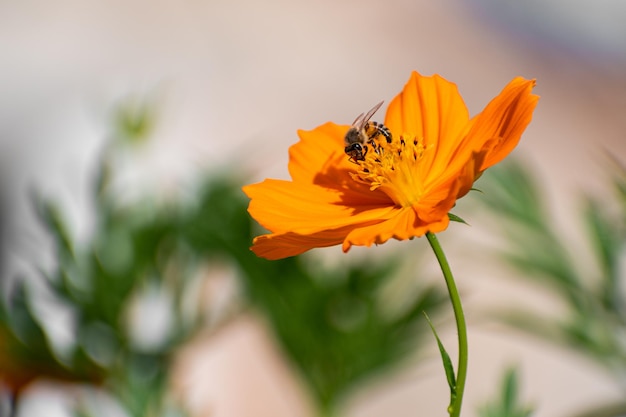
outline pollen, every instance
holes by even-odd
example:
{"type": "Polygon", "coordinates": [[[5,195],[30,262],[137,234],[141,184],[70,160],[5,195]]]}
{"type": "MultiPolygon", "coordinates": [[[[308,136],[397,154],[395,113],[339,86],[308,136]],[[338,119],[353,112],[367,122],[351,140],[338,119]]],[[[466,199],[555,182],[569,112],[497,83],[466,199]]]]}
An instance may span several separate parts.
{"type": "Polygon", "coordinates": [[[376,149],[367,153],[364,160],[358,161],[359,169],[351,175],[354,180],[369,185],[371,191],[378,189],[386,193],[394,202],[397,206],[409,207],[420,201],[424,191],[424,179],[420,173],[424,171],[420,168],[425,154],[433,146],[426,146],[423,139],[411,134],[405,134],[398,136],[394,136],[390,142],[383,140],[378,141],[376,149]]]}

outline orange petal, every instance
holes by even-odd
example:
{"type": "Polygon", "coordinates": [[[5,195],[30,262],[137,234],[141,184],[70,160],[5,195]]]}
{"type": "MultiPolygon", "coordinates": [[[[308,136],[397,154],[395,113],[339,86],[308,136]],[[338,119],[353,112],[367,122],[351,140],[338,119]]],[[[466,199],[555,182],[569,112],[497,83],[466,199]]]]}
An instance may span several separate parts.
{"type": "Polygon", "coordinates": [[[254,239],[251,249],[257,256],[272,260],[280,259],[293,256],[298,255],[314,248],[333,246],[342,243],[345,238],[352,228],[350,226],[338,229],[330,230],[324,230],[314,234],[303,235],[290,232],[281,234],[262,235],[254,239]]]}
{"type": "Polygon", "coordinates": [[[310,131],[298,130],[300,141],[289,148],[289,171],[293,180],[299,182],[315,183],[319,181],[319,177],[332,166],[336,175],[341,176],[336,181],[350,178],[347,173],[350,169],[355,170],[350,165],[348,158],[344,151],[344,137],[349,127],[337,125],[329,122],[310,131]]]}
{"type": "MultiPolygon", "coordinates": [[[[394,209],[392,201],[386,196],[385,200],[379,199],[365,199],[358,193],[347,190],[340,192],[328,188],[279,180],[268,179],[260,183],[246,186],[242,189],[251,199],[248,212],[265,228],[275,233],[293,232],[299,234],[311,234],[327,229],[334,229],[345,226],[353,227],[364,224],[383,221],[391,216],[394,209]]],[[[369,192],[374,196],[385,193],[369,192]]]]}
{"type": "MultiPolygon", "coordinates": [[[[447,217],[447,213],[453,208],[455,204],[461,189],[465,186],[467,181],[461,176],[456,176],[446,183],[441,184],[437,187],[432,188],[417,202],[413,205],[413,209],[417,214],[420,220],[425,223],[438,222],[444,217],[447,217]]],[[[474,178],[472,176],[469,182],[470,188],[474,178]]]]}
{"type": "Polygon", "coordinates": [[[449,223],[449,219],[446,213],[439,221],[426,223],[422,222],[417,216],[416,212],[411,208],[402,208],[397,211],[395,216],[386,221],[373,225],[357,228],[350,232],[344,241],[342,247],[343,251],[347,252],[353,245],[370,247],[373,244],[381,244],[392,238],[400,240],[404,240],[424,235],[428,231],[435,233],[445,230],[449,223]]]}
{"type": "Polygon", "coordinates": [[[476,152],[495,139],[495,143],[489,144],[490,150],[479,169],[479,173],[504,159],[517,145],[523,132],[532,119],[533,111],[537,104],[539,96],[530,93],[536,84],[535,80],[527,80],[521,77],[516,77],[503,89],[501,93],[490,102],[481,113],[472,120],[472,127],[467,136],[468,141],[476,152]]]}
{"type": "Polygon", "coordinates": [[[466,181],[470,178],[469,171],[474,170],[473,181],[487,168],[504,159],[518,143],[522,133],[530,121],[539,97],[530,93],[535,84],[535,80],[526,80],[521,77],[517,77],[508,84],[485,108],[482,112],[470,120],[465,129],[466,133],[457,148],[451,156],[447,170],[434,178],[437,184],[448,181],[453,177],[463,178],[464,184],[459,192],[458,199],[466,194],[473,183],[466,181]]]}
{"type": "Polygon", "coordinates": [[[419,168],[423,172],[419,175],[423,178],[436,178],[446,170],[451,155],[459,144],[459,140],[469,120],[469,113],[456,85],[437,75],[429,77],[423,76],[416,72],[413,72],[403,91],[390,102],[385,120],[385,124],[391,131],[393,135],[414,135],[419,139],[424,139],[425,146],[435,146],[434,152],[429,152],[430,161],[424,159],[419,168]]]}
{"type": "Polygon", "coordinates": [[[356,171],[357,165],[349,162],[349,158],[344,151],[344,136],[349,126],[342,126],[331,123],[327,123],[309,131],[299,131],[300,141],[289,149],[290,158],[289,170],[294,182],[319,185],[336,191],[353,195],[355,200],[365,204],[387,204],[388,198],[383,192],[372,192],[366,184],[355,182],[350,174],[356,171]]]}
{"type": "Polygon", "coordinates": [[[483,162],[485,157],[491,148],[486,148],[478,152],[474,152],[470,158],[458,174],[456,182],[457,181],[458,188],[456,198],[459,199],[468,193],[471,189],[475,181],[480,176],[479,169],[483,162]]]}

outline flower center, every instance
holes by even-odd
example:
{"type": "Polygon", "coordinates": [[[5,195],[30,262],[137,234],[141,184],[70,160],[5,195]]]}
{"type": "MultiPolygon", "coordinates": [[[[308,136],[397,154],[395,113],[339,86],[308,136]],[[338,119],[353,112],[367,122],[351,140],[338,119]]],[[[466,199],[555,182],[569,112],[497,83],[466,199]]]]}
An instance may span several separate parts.
{"type": "Polygon", "coordinates": [[[398,205],[404,207],[412,206],[421,199],[424,191],[423,178],[420,167],[423,156],[433,146],[426,146],[423,139],[410,134],[404,134],[399,137],[395,136],[388,144],[386,140],[376,140],[376,147],[368,145],[370,149],[365,156],[364,160],[357,161],[359,168],[356,173],[351,174],[354,180],[367,184],[372,191],[378,189],[384,192],[398,205]]]}

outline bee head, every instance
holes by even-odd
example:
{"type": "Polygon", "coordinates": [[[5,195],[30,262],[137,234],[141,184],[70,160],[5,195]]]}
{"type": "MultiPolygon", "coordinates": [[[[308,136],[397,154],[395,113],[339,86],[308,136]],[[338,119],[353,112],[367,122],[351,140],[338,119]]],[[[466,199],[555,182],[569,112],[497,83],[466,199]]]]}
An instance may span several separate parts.
{"type": "Polygon", "coordinates": [[[355,127],[353,127],[349,129],[344,138],[344,141],[347,147],[354,144],[359,144],[364,141],[363,140],[361,134],[361,132],[355,127]]]}
{"type": "Polygon", "coordinates": [[[350,158],[354,162],[360,160],[364,160],[364,158],[367,153],[367,146],[363,145],[359,142],[355,142],[346,146],[344,150],[345,152],[350,158]]]}

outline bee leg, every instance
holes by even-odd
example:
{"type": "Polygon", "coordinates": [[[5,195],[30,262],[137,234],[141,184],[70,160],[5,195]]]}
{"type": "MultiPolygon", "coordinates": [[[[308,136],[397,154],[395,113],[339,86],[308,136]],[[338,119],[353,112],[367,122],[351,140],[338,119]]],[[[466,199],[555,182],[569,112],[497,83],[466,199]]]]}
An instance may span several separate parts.
{"type": "Polygon", "coordinates": [[[370,139],[368,143],[370,144],[376,154],[380,154],[380,148],[374,139],[378,136],[376,135],[370,139]]]}

